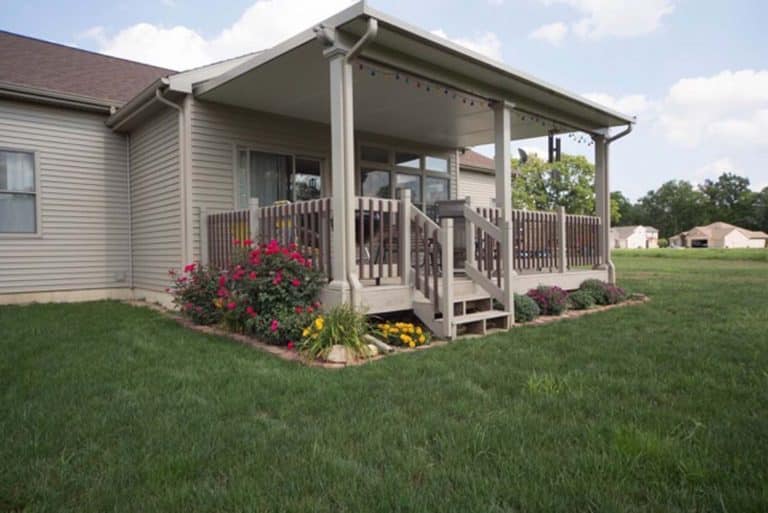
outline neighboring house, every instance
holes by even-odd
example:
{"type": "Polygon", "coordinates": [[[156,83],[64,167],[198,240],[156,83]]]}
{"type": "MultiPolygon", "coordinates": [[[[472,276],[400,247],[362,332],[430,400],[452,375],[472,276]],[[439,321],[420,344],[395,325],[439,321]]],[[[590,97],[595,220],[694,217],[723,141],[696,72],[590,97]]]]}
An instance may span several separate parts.
{"type": "Polygon", "coordinates": [[[670,245],[676,247],[707,248],[765,248],[768,241],[768,234],[761,231],[754,231],[742,228],[723,222],[716,222],[705,226],[698,226],[669,238],[670,245]]]}
{"type": "Polygon", "coordinates": [[[513,316],[512,294],[542,283],[572,288],[588,277],[614,281],[609,239],[608,144],[629,132],[633,120],[374,10],[360,2],[273,48],[181,73],[0,32],[0,303],[117,298],[142,298],[169,303],[167,270],[195,260],[224,264],[234,235],[295,240],[330,277],[322,299],[327,305],[350,301],[372,313],[411,309],[440,334],[454,337],[459,327],[508,326],[513,316]],[[510,141],[573,131],[590,133],[595,143],[597,217],[512,210],[510,141]],[[494,143],[493,190],[484,167],[461,161],[462,148],[494,143]],[[474,208],[458,207],[453,219],[429,219],[438,202],[460,198],[469,191],[474,208]],[[471,245],[462,277],[454,276],[452,250],[471,245]],[[460,242],[453,237],[452,221],[471,225],[460,242]],[[609,138],[608,128],[624,126],[625,130],[609,138]]]}
{"type": "Polygon", "coordinates": [[[634,226],[623,226],[611,228],[610,236],[611,238],[611,246],[616,249],[658,248],[658,229],[647,226],[638,225],[634,226]]]}
{"type": "Polygon", "coordinates": [[[470,149],[459,151],[459,163],[458,198],[471,198],[472,205],[490,207],[495,200],[495,160],[470,149]]]}

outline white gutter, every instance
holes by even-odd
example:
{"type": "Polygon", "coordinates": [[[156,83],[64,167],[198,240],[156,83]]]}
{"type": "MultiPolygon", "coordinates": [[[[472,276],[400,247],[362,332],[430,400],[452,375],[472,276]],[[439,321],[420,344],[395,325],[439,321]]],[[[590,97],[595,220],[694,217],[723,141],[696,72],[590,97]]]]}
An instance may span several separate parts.
{"type": "Polygon", "coordinates": [[[31,86],[12,83],[4,81],[0,81],[0,97],[76,109],[91,112],[95,112],[109,114],[111,109],[115,104],[119,104],[119,101],[104,100],[31,86]]]}
{"type": "Polygon", "coordinates": [[[130,289],[133,291],[134,287],[134,260],[132,238],[133,240],[133,225],[132,220],[133,208],[132,199],[133,201],[131,174],[131,139],[130,134],[126,134],[127,175],[128,195],[129,202],[128,205],[128,242],[129,264],[129,271],[128,276],[130,289]]]}
{"type": "Polygon", "coordinates": [[[168,78],[162,77],[154,82],[131,100],[110,116],[107,120],[106,125],[110,128],[117,131],[126,123],[142,112],[150,106],[157,100],[156,91],[167,88],[170,82],[168,78]]]}

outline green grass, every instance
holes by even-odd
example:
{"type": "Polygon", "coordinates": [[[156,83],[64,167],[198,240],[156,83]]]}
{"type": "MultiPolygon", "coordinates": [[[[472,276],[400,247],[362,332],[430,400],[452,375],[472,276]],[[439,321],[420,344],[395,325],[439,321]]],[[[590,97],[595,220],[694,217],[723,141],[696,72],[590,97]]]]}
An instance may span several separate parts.
{"type": "Polygon", "coordinates": [[[306,368],[224,340],[187,331],[151,311],[111,302],[0,308],[0,510],[76,512],[305,511],[521,512],[636,511],[765,511],[768,496],[768,266],[761,262],[622,257],[616,257],[622,285],[653,296],[651,303],[453,344],[340,371],[306,368]]]}
{"type": "Polygon", "coordinates": [[[731,249],[715,248],[665,248],[661,249],[624,249],[612,250],[613,257],[637,257],[676,258],[688,260],[692,259],[701,260],[724,260],[768,262],[768,249],[745,249],[735,248],[731,249]]]}

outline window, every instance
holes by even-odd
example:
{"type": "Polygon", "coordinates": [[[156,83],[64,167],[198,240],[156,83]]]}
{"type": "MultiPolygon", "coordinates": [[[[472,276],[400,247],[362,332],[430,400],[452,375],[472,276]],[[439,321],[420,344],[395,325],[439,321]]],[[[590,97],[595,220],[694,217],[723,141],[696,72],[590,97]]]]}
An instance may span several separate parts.
{"type": "Polygon", "coordinates": [[[288,191],[290,180],[290,169],[291,157],[287,156],[251,151],[250,156],[250,197],[259,199],[259,206],[269,206],[277,201],[289,199],[288,191]]]}
{"type": "Polygon", "coordinates": [[[390,198],[390,173],[388,170],[368,169],[363,169],[361,175],[361,188],[363,196],[368,196],[386,198],[390,198]]]}
{"type": "Polygon", "coordinates": [[[297,201],[302,201],[320,198],[321,194],[321,165],[320,160],[303,158],[296,158],[295,164],[294,187],[294,199],[297,201]]]}
{"type": "Polygon", "coordinates": [[[0,150],[0,233],[37,233],[37,201],[34,157],[33,153],[0,150]]]}
{"type": "Polygon", "coordinates": [[[446,173],[448,172],[448,160],[444,158],[429,156],[425,157],[425,169],[428,171],[446,173]]]}
{"type": "Polygon", "coordinates": [[[428,205],[434,204],[439,201],[448,200],[449,196],[449,180],[444,178],[427,177],[425,180],[425,203],[428,205]]]}
{"type": "Polygon", "coordinates": [[[412,203],[419,204],[421,203],[421,178],[419,175],[398,173],[396,177],[396,188],[399,190],[406,188],[410,189],[412,203]]]}
{"type": "Polygon", "coordinates": [[[421,169],[421,159],[418,154],[410,153],[405,153],[397,152],[395,155],[395,166],[406,167],[416,169],[421,169]]]}
{"type": "Polygon", "coordinates": [[[381,148],[365,146],[361,146],[361,160],[369,162],[374,162],[388,164],[389,162],[389,154],[388,150],[381,148]]]}

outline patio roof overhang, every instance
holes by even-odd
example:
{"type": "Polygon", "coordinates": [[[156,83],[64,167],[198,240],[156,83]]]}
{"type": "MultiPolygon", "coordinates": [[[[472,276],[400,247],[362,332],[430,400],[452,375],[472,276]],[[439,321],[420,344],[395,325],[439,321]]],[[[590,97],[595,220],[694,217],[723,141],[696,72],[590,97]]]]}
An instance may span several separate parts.
{"type": "MultiPolygon", "coordinates": [[[[356,130],[447,147],[467,147],[494,142],[494,124],[491,103],[498,101],[511,102],[520,116],[512,116],[511,136],[513,140],[547,135],[552,130],[559,132],[581,131],[597,133],[609,128],[633,123],[634,119],[596,104],[584,98],[551,85],[374,10],[360,2],[321,23],[352,43],[364,35],[370,18],[377,19],[379,29],[376,39],[364,48],[354,65],[354,122],[356,130]]],[[[194,84],[193,91],[199,99],[324,123],[330,123],[330,84],[328,60],[323,56],[323,46],[311,29],[246,61],[219,76],[194,84]]]]}

